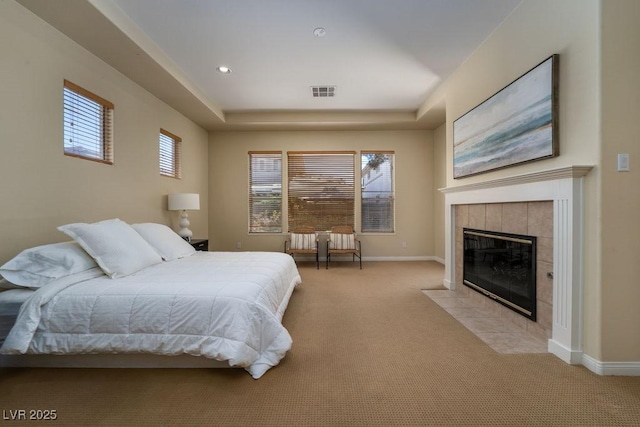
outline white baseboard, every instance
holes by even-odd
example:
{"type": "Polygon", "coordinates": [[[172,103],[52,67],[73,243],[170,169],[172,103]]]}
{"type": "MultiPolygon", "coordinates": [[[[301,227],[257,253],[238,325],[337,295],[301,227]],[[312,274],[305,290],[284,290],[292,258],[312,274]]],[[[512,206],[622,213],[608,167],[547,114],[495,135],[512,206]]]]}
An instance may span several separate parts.
{"type": "Polygon", "coordinates": [[[392,256],[390,257],[363,257],[363,261],[438,261],[436,257],[430,256],[422,256],[406,257],[408,256],[400,257],[396,257],[392,256]]]}
{"type": "Polygon", "coordinates": [[[583,360],[583,354],[582,352],[569,349],[552,339],[548,339],[548,351],[565,362],[569,364],[578,365],[582,364],[583,360]]]}
{"type": "Polygon", "coordinates": [[[603,362],[581,352],[577,351],[571,351],[553,340],[548,340],[548,351],[553,354],[568,364],[581,365],[598,375],[609,376],[640,376],[640,362],[603,362]]]}
{"type": "Polygon", "coordinates": [[[612,376],[640,376],[640,362],[605,362],[599,361],[587,355],[583,355],[581,364],[591,371],[599,375],[612,376]]]}
{"type": "MultiPolygon", "coordinates": [[[[438,257],[432,256],[397,257],[393,256],[387,257],[366,257],[366,256],[361,259],[364,261],[434,261],[444,265],[444,260],[438,257]]],[[[335,255],[331,257],[331,262],[352,262],[352,258],[351,255],[335,255]]],[[[315,256],[296,256],[295,259],[302,261],[315,261],[315,256]]],[[[326,262],[326,257],[321,256],[319,259],[320,262],[326,262]]]]}

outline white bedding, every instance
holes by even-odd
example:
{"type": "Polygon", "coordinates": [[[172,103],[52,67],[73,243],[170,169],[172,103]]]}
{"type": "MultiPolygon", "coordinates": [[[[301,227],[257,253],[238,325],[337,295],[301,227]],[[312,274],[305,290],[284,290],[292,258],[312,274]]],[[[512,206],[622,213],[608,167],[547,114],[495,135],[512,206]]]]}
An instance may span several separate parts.
{"type": "Polygon", "coordinates": [[[8,289],[0,292],[0,315],[11,316],[17,316],[18,313],[21,306],[29,297],[33,295],[34,290],[28,289],[8,289]]]}
{"type": "Polygon", "coordinates": [[[71,280],[59,279],[38,290],[23,305],[15,325],[0,350],[1,354],[151,353],[165,355],[189,354],[228,362],[231,366],[244,368],[256,379],[282,359],[293,342],[281,321],[293,289],[301,280],[293,259],[286,254],[267,252],[198,252],[188,257],[155,265],[123,278],[113,279],[89,269],[84,278],[71,280]]]}

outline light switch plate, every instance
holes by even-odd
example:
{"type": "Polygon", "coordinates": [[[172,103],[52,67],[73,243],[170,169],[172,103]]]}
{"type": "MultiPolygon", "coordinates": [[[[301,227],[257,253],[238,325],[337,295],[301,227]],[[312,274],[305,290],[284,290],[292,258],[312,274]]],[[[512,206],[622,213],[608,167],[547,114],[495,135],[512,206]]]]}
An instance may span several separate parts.
{"type": "Polygon", "coordinates": [[[629,171],[629,155],[625,153],[619,153],[617,157],[617,170],[620,171],[629,171]]]}

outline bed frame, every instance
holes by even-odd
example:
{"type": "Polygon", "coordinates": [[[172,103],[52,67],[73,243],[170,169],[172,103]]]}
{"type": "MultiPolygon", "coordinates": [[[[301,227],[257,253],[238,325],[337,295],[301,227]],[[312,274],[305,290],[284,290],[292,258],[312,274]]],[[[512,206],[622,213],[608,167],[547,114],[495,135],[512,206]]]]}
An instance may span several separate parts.
{"type": "Polygon", "coordinates": [[[26,355],[0,355],[0,367],[60,368],[202,368],[231,368],[228,362],[215,360],[204,357],[185,355],[172,356],[148,354],[91,354],[69,355],[26,355]]]}

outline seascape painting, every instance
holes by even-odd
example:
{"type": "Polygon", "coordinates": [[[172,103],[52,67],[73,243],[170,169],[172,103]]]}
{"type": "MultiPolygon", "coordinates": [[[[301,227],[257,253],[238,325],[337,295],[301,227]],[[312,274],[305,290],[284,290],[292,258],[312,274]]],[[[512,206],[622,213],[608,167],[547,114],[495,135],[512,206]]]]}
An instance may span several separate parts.
{"type": "Polygon", "coordinates": [[[453,167],[454,179],[544,158],[554,157],[558,155],[557,126],[557,89],[558,55],[553,55],[497,93],[455,121],[453,127],[453,167]]]}

